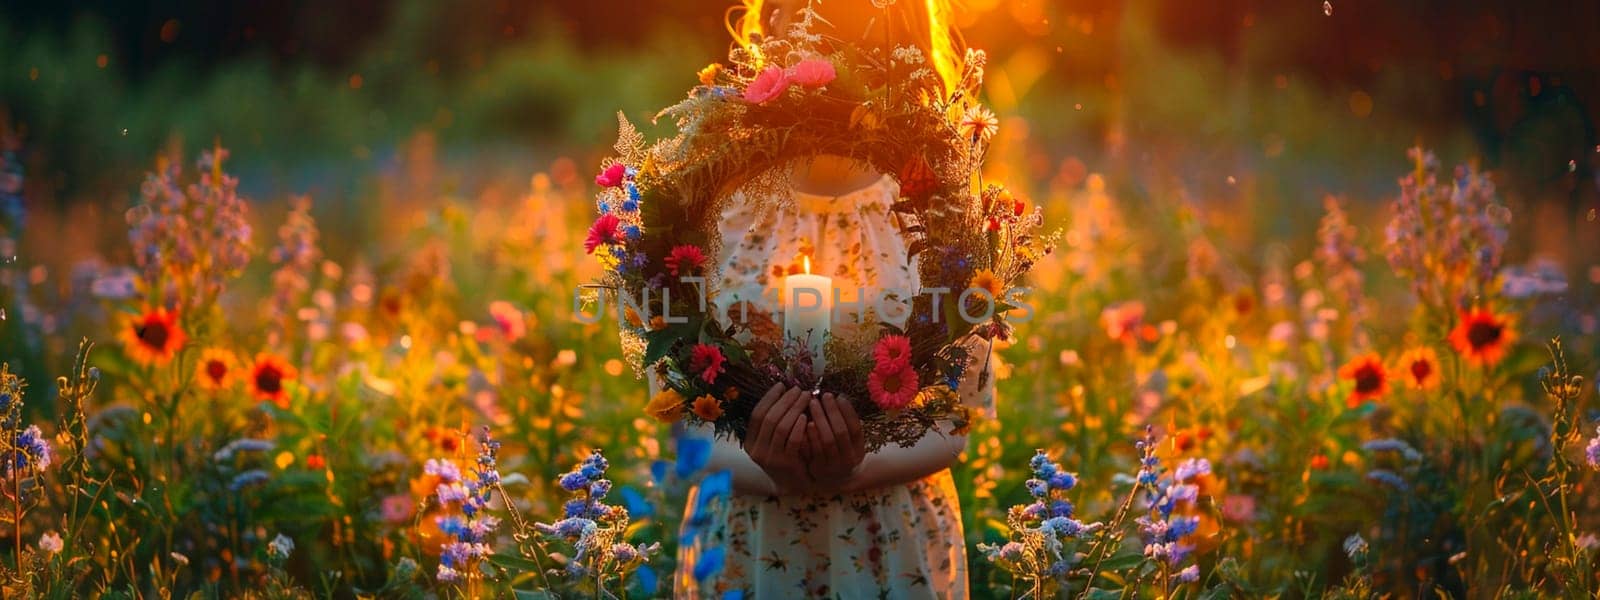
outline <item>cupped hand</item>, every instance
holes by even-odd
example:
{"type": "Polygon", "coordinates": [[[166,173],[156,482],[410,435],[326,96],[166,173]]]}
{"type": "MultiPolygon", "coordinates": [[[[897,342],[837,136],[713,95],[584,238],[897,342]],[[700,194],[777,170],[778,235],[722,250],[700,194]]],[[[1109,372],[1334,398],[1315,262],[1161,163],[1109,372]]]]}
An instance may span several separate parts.
{"type": "Polygon", "coordinates": [[[805,446],[809,421],[805,411],[810,394],[797,387],[791,388],[780,383],[774,385],[755,406],[742,445],[746,453],[773,480],[775,495],[794,495],[808,492],[814,485],[802,456],[805,446]]]}
{"type": "Polygon", "coordinates": [[[808,464],[808,474],[820,490],[840,490],[853,476],[867,454],[860,420],[848,399],[838,397],[829,392],[818,398],[813,396],[809,399],[808,406],[810,421],[806,429],[808,464]]]}

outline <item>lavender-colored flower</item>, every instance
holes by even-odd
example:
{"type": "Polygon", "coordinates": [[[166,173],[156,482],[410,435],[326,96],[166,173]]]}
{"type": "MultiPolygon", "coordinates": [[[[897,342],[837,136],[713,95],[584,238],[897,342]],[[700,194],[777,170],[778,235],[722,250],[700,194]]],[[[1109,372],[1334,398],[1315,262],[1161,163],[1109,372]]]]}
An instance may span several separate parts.
{"type": "Polygon", "coordinates": [[[1497,274],[1507,237],[1510,213],[1498,200],[1493,183],[1485,175],[1466,168],[1457,168],[1452,179],[1441,181],[1438,175],[1438,161],[1432,154],[1418,147],[1407,151],[1415,169],[1400,179],[1400,194],[1393,206],[1393,215],[1385,230],[1387,259],[1396,274],[1411,281],[1414,293],[1425,302],[1448,308],[1460,308],[1465,301],[1490,291],[1497,274]]]}
{"type": "Polygon", "coordinates": [[[1102,524],[1081,522],[1073,517],[1073,505],[1064,495],[1077,484],[1076,475],[1065,470],[1041,449],[1028,461],[1033,477],[1024,483],[1033,501],[1027,504],[1014,506],[1008,511],[1007,523],[1012,532],[1011,539],[1003,544],[980,544],[979,548],[989,561],[1018,576],[1039,581],[1045,580],[1056,581],[1065,577],[1078,557],[1066,544],[1098,530],[1102,524]]]}
{"type": "MultiPolygon", "coordinates": [[[[1152,428],[1147,427],[1145,437],[1138,445],[1140,453],[1140,469],[1136,478],[1145,488],[1148,512],[1136,519],[1145,545],[1144,553],[1147,558],[1160,562],[1164,569],[1179,568],[1193,551],[1193,544],[1187,539],[1198,531],[1200,520],[1198,516],[1178,513],[1178,509],[1198,501],[1199,487],[1194,482],[1198,477],[1211,474],[1211,464],[1204,458],[1185,459],[1168,477],[1162,477],[1159,459],[1155,456],[1156,440],[1152,428]]],[[[1178,571],[1178,582],[1190,582],[1198,580],[1198,566],[1191,565],[1178,571]]]]}
{"type": "Polygon", "coordinates": [[[568,576],[587,577],[602,565],[625,578],[629,572],[648,561],[649,556],[659,550],[659,543],[646,546],[629,544],[622,539],[629,525],[629,513],[625,508],[605,504],[604,500],[612,488],[612,482],[604,477],[609,464],[598,449],[557,480],[561,487],[574,495],[563,504],[563,519],[550,523],[534,523],[534,529],[546,538],[570,544],[574,548],[567,565],[568,576]]]}
{"type": "Polygon", "coordinates": [[[221,147],[202,152],[198,165],[199,177],[187,187],[178,181],[181,173],[178,161],[170,161],[148,176],[141,187],[143,203],[128,212],[129,240],[146,289],[161,291],[184,309],[194,308],[220,295],[225,282],[241,273],[249,260],[252,231],[247,217],[248,201],[237,194],[238,180],[222,172],[221,166],[229,153],[221,147]]]}
{"type": "Polygon", "coordinates": [[[436,517],[436,522],[446,539],[441,546],[440,565],[435,577],[442,582],[452,583],[483,576],[478,564],[494,553],[489,543],[500,521],[487,513],[493,492],[501,480],[497,464],[500,443],[492,439],[486,427],[479,442],[479,452],[469,477],[464,477],[459,466],[450,460],[430,459],[424,464],[425,473],[439,477],[441,481],[435,491],[438,501],[453,512],[436,517]]]}

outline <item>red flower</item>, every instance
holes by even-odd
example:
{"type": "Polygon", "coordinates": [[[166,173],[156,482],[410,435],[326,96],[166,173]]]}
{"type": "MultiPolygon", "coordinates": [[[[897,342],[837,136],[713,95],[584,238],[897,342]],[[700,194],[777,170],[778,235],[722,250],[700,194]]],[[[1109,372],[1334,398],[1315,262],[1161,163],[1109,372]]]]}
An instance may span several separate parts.
{"type": "Polygon", "coordinates": [[[273,402],[282,408],[288,408],[288,400],[285,383],[290,380],[297,378],[297,370],[281,358],[267,353],[259,353],[251,369],[248,381],[250,390],[256,398],[273,402]]]}
{"type": "Polygon", "coordinates": [[[699,247],[692,245],[680,245],[672,248],[669,255],[665,258],[664,262],[673,276],[677,276],[683,273],[691,273],[703,267],[706,263],[706,256],[699,247]]]}
{"type": "Polygon", "coordinates": [[[698,343],[691,348],[690,367],[690,372],[697,374],[708,384],[713,383],[718,375],[724,371],[725,359],[719,347],[708,344],[698,343]]]}
{"type": "Polygon", "coordinates": [[[1356,358],[1339,369],[1339,377],[1355,381],[1355,386],[1347,399],[1347,407],[1354,408],[1366,401],[1379,398],[1389,390],[1388,375],[1380,357],[1375,353],[1368,353],[1356,358]]]}
{"type": "Polygon", "coordinates": [[[879,365],[868,377],[868,388],[872,401],[883,410],[898,410],[910,405],[916,397],[919,387],[917,373],[908,363],[899,365],[879,365]]]}
{"type": "Polygon", "coordinates": [[[911,347],[909,338],[902,335],[887,335],[880,339],[873,348],[874,363],[880,367],[896,366],[894,367],[909,366],[911,347]]]}
{"type": "Polygon", "coordinates": [[[1515,338],[1515,333],[1511,328],[1511,320],[1509,316],[1497,315],[1487,309],[1476,308],[1469,312],[1465,311],[1461,312],[1461,321],[1449,335],[1449,343],[1471,363],[1482,366],[1491,365],[1504,358],[1510,344],[1515,338]]]}
{"type": "Polygon", "coordinates": [[[129,358],[141,365],[162,365],[172,360],[188,339],[181,325],[178,313],[157,307],[147,309],[141,314],[132,317],[123,325],[118,335],[125,345],[129,358]]]}
{"type": "Polygon", "coordinates": [[[584,243],[585,253],[592,254],[596,248],[602,245],[616,244],[622,240],[619,230],[620,220],[615,215],[608,213],[600,216],[593,224],[589,230],[587,238],[584,243]]]}
{"type": "Polygon", "coordinates": [[[785,92],[791,83],[784,70],[780,67],[774,65],[768,67],[758,74],[745,90],[744,99],[749,102],[759,104],[766,102],[779,97],[785,92]]]}
{"type": "Polygon", "coordinates": [[[799,62],[790,68],[787,72],[788,79],[795,83],[808,88],[817,88],[825,85],[836,79],[836,72],[834,67],[829,61],[822,59],[807,59],[799,62]]]}
{"type": "Polygon", "coordinates": [[[595,178],[596,184],[603,187],[616,187],[622,185],[626,174],[626,166],[621,163],[612,163],[598,174],[595,178]]]}

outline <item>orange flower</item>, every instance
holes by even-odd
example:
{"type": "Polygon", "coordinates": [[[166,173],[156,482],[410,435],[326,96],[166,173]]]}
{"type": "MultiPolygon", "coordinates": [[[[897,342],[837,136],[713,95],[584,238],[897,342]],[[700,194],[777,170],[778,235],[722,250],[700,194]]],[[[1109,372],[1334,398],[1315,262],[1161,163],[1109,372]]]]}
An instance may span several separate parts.
{"type": "Polygon", "coordinates": [[[696,416],[705,421],[712,422],[721,417],[724,413],[721,400],[710,394],[706,394],[696,398],[693,404],[693,411],[696,416]]]}
{"type": "Polygon", "coordinates": [[[1504,358],[1509,346],[1516,338],[1509,315],[1497,315],[1487,309],[1476,308],[1461,313],[1461,321],[1449,335],[1448,339],[1452,346],[1472,364],[1483,366],[1491,365],[1504,358]]]}
{"type": "Polygon", "coordinates": [[[253,395],[258,399],[272,401],[281,408],[288,408],[288,400],[285,383],[297,377],[297,370],[283,359],[271,354],[263,352],[257,355],[249,373],[248,385],[253,395]]]}
{"type": "Polygon", "coordinates": [[[231,385],[236,377],[235,370],[235,359],[232,353],[226,350],[218,348],[207,348],[202,353],[196,370],[195,377],[196,382],[201,389],[212,391],[223,389],[231,385]]]}
{"type": "Polygon", "coordinates": [[[995,298],[999,298],[1003,290],[1004,283],[991,271],[986,269],[980,269],[974,275],[969,284],[969,288],[982,289],[987,291],[995,298]]]}
{"type": "Polygon", "coordinates": [[[135,362],[141,365],[160,365],[170,361],[188,339],[179,322],[178,313],[161,308],[147,309],[143,313],[128,320],[118,334],[125,345],[128,356],[135,362]]]}
{"type": "Polygon", "coordinates": [[[1389,390],[1388,375],[1378,354],[1370,352],[1354,359],[1340,368],[1338,374],[1341,378],[1354,380],[1355,384],[1347,400],[1347,407],[1355,408],[1365,401],[1378,399],[1389,390]]]}
{"type": "Polygon", "coordinates": [[[1407,351],[1400,356],[1396,369],[1400,374],[1401,380],[1407,383],[1410,388],[1416,390],[1424,390],[1436,388],[1440,382],[1440,372],[1438,359],[1434,349],[1427,347],[1418,347],[1407,351]]]}
{"type": "Polygon", "coordinates": [[[645,408],[647,414],[664,423],[672,423],[678,421],[684,416],[685,402],[683,396],[670,388],[659,392],[652,397],[645,408]]]}

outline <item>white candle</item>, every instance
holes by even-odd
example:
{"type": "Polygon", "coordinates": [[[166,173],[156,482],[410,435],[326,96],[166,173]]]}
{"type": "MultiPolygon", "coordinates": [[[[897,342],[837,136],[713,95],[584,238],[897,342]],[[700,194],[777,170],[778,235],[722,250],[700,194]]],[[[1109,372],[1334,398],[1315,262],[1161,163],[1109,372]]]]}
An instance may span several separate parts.
{"type": "Polygon", "coordinates": [[[813,372],[820,377],[827,363],[823,351],[825,340],[829,333],[832,311],[833,285],[830,277],[810,274],[809,256],[803,260],[805,273],[785,276],[783,301],[784,315],[784,335],[786,341],[798,338],[808,344],[813,361],[813,372]]]}

